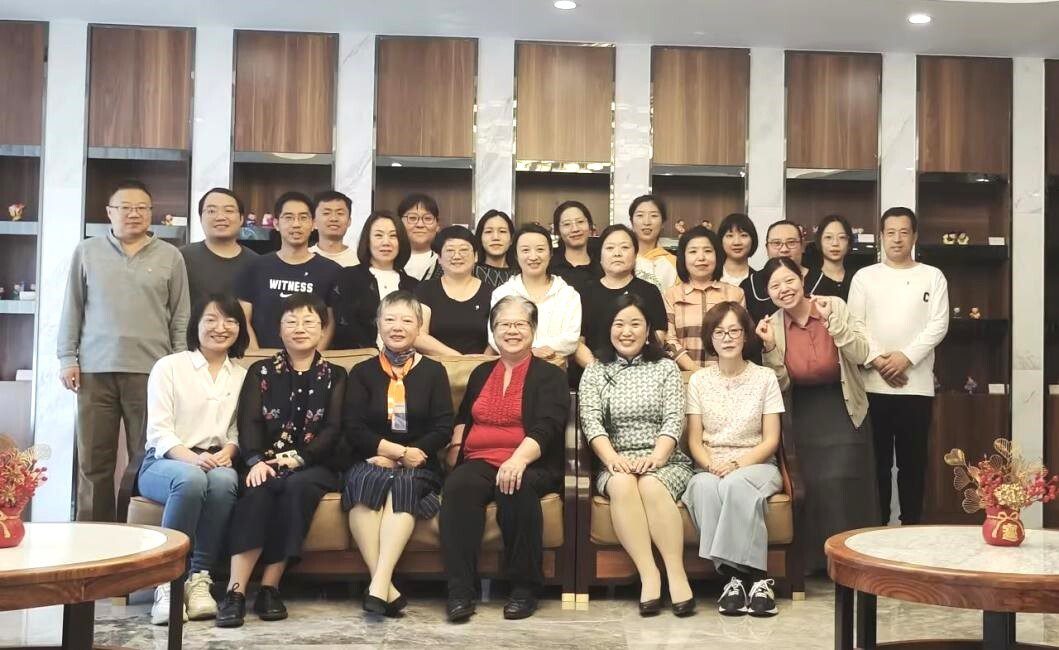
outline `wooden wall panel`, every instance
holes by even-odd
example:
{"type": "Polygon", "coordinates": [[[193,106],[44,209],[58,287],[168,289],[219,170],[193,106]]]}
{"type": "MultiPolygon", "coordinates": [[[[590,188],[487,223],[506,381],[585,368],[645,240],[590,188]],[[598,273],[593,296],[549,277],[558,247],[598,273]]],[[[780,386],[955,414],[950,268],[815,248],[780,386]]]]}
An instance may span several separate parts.
{"type": "Polygon", "coordinates": [[[335,80],[337,61],[337,36],[324,34],[238,31],[236,36],[235,59],[235,150],[298,153],[331,153],[334,115],[335,80]]]}
{"type": "Polygon", "coordinates": [[[1008,59],[919,56],[918,61],[918,104],[917,111],[919,150],[919,167],[921,171],[958,172],[982,172],[1009,175],[1011,164],[1011,133],[1012,61],[1008,59]]]}
{"type": "Polygon", "coordinates": [[[140,179],[148,188],[152,197],[152,222],[159,225],[167,213],[177,217],[199,218],[190,208],[190,171],[188,162],[175,161],[110,160],[89,160],[86,166],[85,223],[109,223],[105,207],[116,184],[122,180],[130,178],[140,179]]]}
{"type": "Polygon", "coordinates": [[[676,228],[677,222],[683,219],[686,229],[700,224],[703,219],[710,221],[715,230],[726,215],[735,212],[746,212],[746,206],[744,182],[743,178],[724,178],[680,176],[654,176],[651,193],[657,194],[666,202],[668,218],[663,225],[663,237],[679,238],[680,234],[676,228]]]}
{"type": "MultiPolygon", "coordinates": [[[[0,380],[5,381],[14,380],[17,370],[32,368],[33,356],[34,316],[29,314],[6,314],[0,317],[0,350],[5,351],[0,357],[0,380]]],[[[11,287],[7,285],[6,290],[10,291],[11,287]]]]}
{"type": "Polygon", "coordinates": [[[671,47],[653,47],[652,57],[653,162],[667,164],[741,165],[746,162],[750,57],[747,49],[671,47]]]}
{"type": "Polygon", "coordinates": [[[1045,61],[1046,89],[1046,143],[1047,174],[1052,175],[1059,175],[1059,60],[1045,61]]]}
{"type": "Polygon", "coordinates": [[[90,39],[89,104],[89,146],[190,149],[190,133],[194,34],[192,30],[180,28],[124,27],[92,26],[90,39]]]}
{"type": "Polygon", "coordinates": [[[550,230],[554,209],[560,204],[568,200],[578,200],[585,204],[592,214],[597,230],[601,231],[610,222],[610,176],[603,174],[550,173],[542,172],[519,172],[516,177],[515,203],[515,212],[512,216],[517,225],[536,222],[550,230]]]}
{"type": "Polygon", "coordinates": [[[382,167],[376,170],[376,185],[374,195],[374,206],[376,210],[385,210],[395,213],[399,202],[409,193],[420,192],[430,195],[437,201],[440,213],[439,217],[443,225],[464,224],[473,227],[475,222],[472,210],[473,199],[472,192],[473,181],[471,171],[460,169],[438,169],[382,167]]]}
{"type": "Polygon", "coordinates": [[[877,229],[878,210],[877,184],[873,182],[859,181],[843,181],[807,179],[803,180],[786,180],[786,218],[803,225],[808,233],[827,215],[836,214],[844,216],[850,223],[853,228],[862,227],[866,233],[875,233],[877,229]]]}
{"type": "Polygon", "coordinates": [[[477,41],[473,39],[399,37],[388,37],[379,39],[377,52],[376,103],[376,150],[379,155],[469,157],[473,155],[473,135],[477,49],[477,41]]]}
{"type": "Polygon", "coordinates": [[[521,42],[517,44],[516,85],[517,113],[516,132],[516,158],[526,160],[542,160],[610,162],[612,157],[615,48],[521,42]]]}
{"type": "MultiPolygon", "coordinates": [[[[1045,411],[1045,447],[1044,462],[1053,474],[1059,473],[1059,395],[1050,395],[1046,395],[1045,411]]],[[[1046,527],[1059,528],[1059,500],[1044,505],[1044,522],[1046,527]]]]}
{"type": "Polygon", "coordinates": [[[25,204],[23,215],[23,221],[37,221],[39,217],[39,198],[40,159],[33,157],[6,157],[0,157],[0,220],[9,219],[8,208],[11,204],[20,202],[25,204]]]}
{"type": "Polygon", "coordinates": [[[0,88],[5,89],[0,95],[0,144],[33,145],[42,145],[42,124],[44,77],[46,42],[46,27],[44,23],[0,21],[0,88]]]}
{"type": "Polygon", "coordinates": [[[877,168],[878,130],[881,90],[881,54],[869,54],[788,52],[786,60],[787,109],[787,166],[795,168],[848,169],[868,169],[877,168]]]}
{"type": "Polygon", "coordinates": [[[252,163],[240,163],[233,166],[232,190],[243,199],[246,210],[255,214],[259,224],[264,213],[273,211],[275,200],[286,191],[300,191],[311,197],[318,192],[333,188],[332,167],[328,165],[315,165],[252,163]]]}

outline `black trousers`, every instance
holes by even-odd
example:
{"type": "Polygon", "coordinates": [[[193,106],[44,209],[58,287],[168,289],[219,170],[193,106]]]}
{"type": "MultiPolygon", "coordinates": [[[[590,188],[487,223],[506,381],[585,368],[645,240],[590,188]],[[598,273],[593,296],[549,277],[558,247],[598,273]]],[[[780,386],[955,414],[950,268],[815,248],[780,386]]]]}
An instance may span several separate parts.
{"type": "Polygon", "coordinates": [[[896,451],[897,479],[901,521],[903,525],[919,524],[922,515],[927,467],[928,437],[931,422],[933,398],[929,396],[868,393],[869,409],[873,430],[882,526],[890,520],[891,482],[891,465],[896,451]]]}
{"type": "MultiPolygon", "coordinates": [[[[235,506],[231,519],[230,552],[236,554],[262,547],[261,563],[268,564],[300,557],[301,547],[321,498],[327,493],[338,490],[339,480],[336,472],[321,466],[311,466],[286,475],[270,479],[260,486],[245,488],[235,506]]],[[[240,481],[245,486],[245,475],[240,481]]]]}
{"type": "Polygon", "coordinates": [[[481,460],[470,460],[459,464],[449,475],[444,483],[439,525],[450,598],[475,598],[479,554],[485,523],[485,508],[491,501],[496,503],[496,520],[502,534],[505,552],[504,572],[512,584],[512,597],[525,597],[535,595],[543,583],[542,560],[542,539],[543,517],[539,501],[542,496],[553,490],[552,481],[546,473],[534,468],[526,468],[521,487],[511,495],[501,493],[495,483],[498,469],[481,460]]]}

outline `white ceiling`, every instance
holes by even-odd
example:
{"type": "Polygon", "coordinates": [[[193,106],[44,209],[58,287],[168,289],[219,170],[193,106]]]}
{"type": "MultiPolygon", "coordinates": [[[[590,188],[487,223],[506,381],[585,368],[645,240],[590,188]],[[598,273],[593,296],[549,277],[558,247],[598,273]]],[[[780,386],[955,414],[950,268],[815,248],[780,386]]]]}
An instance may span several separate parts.
{"type": "Polygon", "coordinates": [[[0,19],[86,20],[90,22],[162,25],[220,25],[248,28],[328,31],[365,31],[380,34],[405,34],[508,37],[534,39],[690,45],[759,46],[799,49],[902,52],[1059,58],[1059,3],[1019,0],[579,0],[575,11],[554,10],[551,0],[131,0],[0,0],[0,19]],[[912,12],[927,12],[935,18],[929,26],[912,26],[905,19],[912,12]]]}

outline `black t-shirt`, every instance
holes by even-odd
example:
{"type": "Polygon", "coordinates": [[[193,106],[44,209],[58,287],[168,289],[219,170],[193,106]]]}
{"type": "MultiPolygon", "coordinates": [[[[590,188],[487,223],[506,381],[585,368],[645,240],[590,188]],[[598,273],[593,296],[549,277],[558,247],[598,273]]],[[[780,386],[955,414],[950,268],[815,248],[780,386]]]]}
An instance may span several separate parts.
{"type": "Polygon", "coordinates": [[[277,253],[259,256],[244,269],[236,283],[236,295],[240,300],[251,303],[253,307],[251,324],[257,337],[258,343],[262,348],[281,348],[282,344],[279,334],[279,324],[282,300],[296,292],[313,293],[331,307],[334,299],[333,290],[341,269],[338,264],[320,255],[315,255],[305,263],[294,265],[289,264],[280,259],[277,253]]]}
{"type": "Polygon", "coordinates": [[[441,279],[432,279],[420,283],[414,291],[418,301],[431,308],[430,327],[430,334],[444,344],[463,354],[482,354],[488,343],[487,334],[491,295],[494,288],[483,281],[474,296],[462,302],[453,299],[446,294],[441,279]]]}
{"type": "Polygon", "coordinates": [[[804,280],[804,289],[807,296],[817,295],[818,296],[833,296],[841,298],[844,302],[848,300],[849,284],[852,275],[848,270],[843,281],[838,282],[823,274],[822,270],[813,268],[809,270],[804,280]]]}
{"type": "Polygon", "coordinates": [[[639,278],[634,277],[630,283],[619,289],[611,289],[606,287],[599,281],[587,285],[581,293],[582,311],[584,315],[582,322],[582,335],[585,339],[586,346],[594,353],[609,340],[611,323],[607,320],[612,313],[614,300],[620,296],[629,293],[638,294],[645,304],[649,326],[652,332],[657,330],[666,331],[668,326],[665,307],[661,294],[656,285],[639,278]]]}
{"type": "Polygon", "coordinates": [[[237,279],[245,268],[252,264],[258,254],[242,245],[240,254],[232,258],[221,257],[212,252],[203,241],[181,246],[180,251],[184,259],[187,272],[191,306],[203,301],[211,294],[226,294],[235,295],[237,279]]]}

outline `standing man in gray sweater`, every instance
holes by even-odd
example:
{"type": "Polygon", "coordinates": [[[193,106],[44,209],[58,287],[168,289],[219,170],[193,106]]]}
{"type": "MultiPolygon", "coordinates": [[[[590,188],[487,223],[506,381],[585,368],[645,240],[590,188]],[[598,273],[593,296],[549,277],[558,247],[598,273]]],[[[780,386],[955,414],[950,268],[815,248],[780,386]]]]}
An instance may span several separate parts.
{"type": "Polygon", "coordinates": [[[87,239],[77,246],[72,260],[58,338],[62,385],[77,394],[76,436],[78,457],[77,516],[78,521],[114,521],[116,506],[114,484],[120,421],[125,424],[128,457],[132,458],[144,447],[147,379],[153,364],[164,355],[185,350],[189,311],[189,297],[185,263],[177,248],[151,235],[152,198],[146,187],[137,180],[121,181],[110,196],[106,210],[112,226],[107,236],[87,239]]]}

